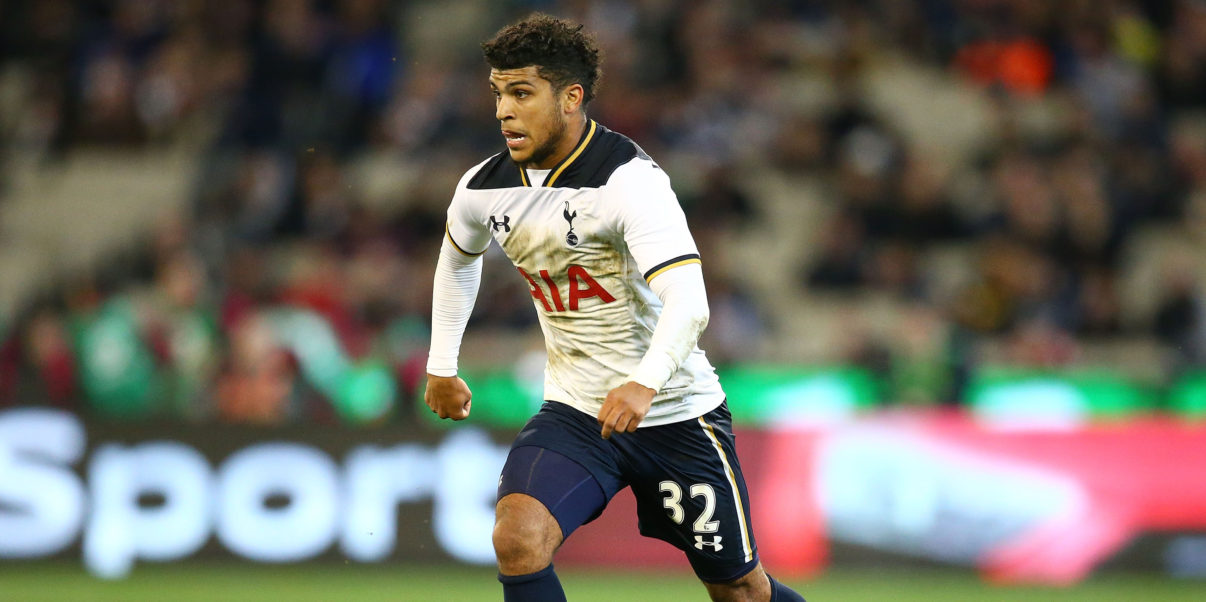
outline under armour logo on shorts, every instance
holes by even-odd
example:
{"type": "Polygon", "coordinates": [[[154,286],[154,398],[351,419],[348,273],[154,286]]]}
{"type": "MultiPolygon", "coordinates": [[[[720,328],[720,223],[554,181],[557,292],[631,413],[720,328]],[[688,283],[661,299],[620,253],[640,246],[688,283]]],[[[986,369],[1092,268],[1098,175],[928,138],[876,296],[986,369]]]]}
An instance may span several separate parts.
{"type": "Polygon", "coordinates": [[[711,546],[714,552],[718,552],[724,548],[721,544],[722,536],[717,535],[712,537],[713,541],[704,541],[703,535],[694,535],[695,541],[694,547],[700,550],[703,550],[705,546],[711,546]]]}

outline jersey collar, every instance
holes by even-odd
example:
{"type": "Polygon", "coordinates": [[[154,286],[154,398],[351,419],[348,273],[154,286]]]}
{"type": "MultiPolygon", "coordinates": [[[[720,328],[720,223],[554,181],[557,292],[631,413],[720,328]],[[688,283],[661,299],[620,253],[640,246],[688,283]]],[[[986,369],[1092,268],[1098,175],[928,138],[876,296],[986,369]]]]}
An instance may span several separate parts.
{"type": "MultiPolygon", "coordinates": [[[[588,126],[585,130],[578,144],[575,148],[569,155],[556,165],[552,169],[549,175],[543,183],[543,187],[553,187],[558,179],[570,165],[574,163],[593,139],[597,129],[597,124],[594,120],[590,120],[588,126]]],[[[518,165],[522,182],[525,187],[530,187],[531,185],[526,169],[518,165]]]]}

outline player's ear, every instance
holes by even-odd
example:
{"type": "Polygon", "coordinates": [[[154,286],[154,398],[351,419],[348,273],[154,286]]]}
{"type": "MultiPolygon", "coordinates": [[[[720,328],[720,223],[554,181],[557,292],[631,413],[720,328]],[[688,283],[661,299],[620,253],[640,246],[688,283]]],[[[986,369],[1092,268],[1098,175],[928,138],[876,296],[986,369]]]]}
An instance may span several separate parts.
{"type": "Polygon", "coordinates": [[[572,113],[581,109],[583,98],[584,100],[584,90],[582,86],[577,83],[566,85],[561,94],[562,105],[565,113],[572,113]]]}

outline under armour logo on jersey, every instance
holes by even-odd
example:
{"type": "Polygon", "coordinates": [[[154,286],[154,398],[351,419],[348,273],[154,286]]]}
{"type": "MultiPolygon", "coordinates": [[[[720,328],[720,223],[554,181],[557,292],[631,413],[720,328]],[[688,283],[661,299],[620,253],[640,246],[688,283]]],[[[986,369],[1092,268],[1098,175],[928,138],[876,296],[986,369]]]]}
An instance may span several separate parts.
{"type": "Polygon", "coordinates": [[[700,550],[703,550],[705,546],[711,546],[714,552],[718,552],[722,550],[721,540],[724,538],[720,535],[712,536],[712,541],[704,541],[703,535],[694,535],[695,541],[694,547],[700,550]]]}
{"type": "Polygon", "coordinates": [[[510,218],[504,214],[501,222],[496,220],[495,216],[491,215],[489,219],[491,228],[494,232],[498,231],[501,226],[508,233],[512,230],[509,224],[510,218]]]}
{"type": "Polygon", "coordinates": [[[571,246],[576,246],[579,241],[578,237],[573,230],[573,220],[577,215],[576,211],[571,213],[569,209],[569,202],[566,200],[563,216],[569,224],[569,230],[566,236],[566,243],[571,246]]]}

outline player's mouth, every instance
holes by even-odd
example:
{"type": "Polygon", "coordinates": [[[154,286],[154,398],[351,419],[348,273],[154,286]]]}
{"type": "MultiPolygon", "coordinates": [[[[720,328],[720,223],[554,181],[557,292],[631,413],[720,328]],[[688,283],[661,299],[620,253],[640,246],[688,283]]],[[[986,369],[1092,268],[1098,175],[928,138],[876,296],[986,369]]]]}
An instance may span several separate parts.
{"type": "Polygon", "coordinates": [[[527,139],[526,135],[509,130],[502,130],[502,133],[506,141],[508,148],[515,149],[521,146],[527,139]]]}

